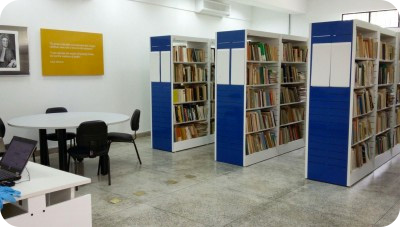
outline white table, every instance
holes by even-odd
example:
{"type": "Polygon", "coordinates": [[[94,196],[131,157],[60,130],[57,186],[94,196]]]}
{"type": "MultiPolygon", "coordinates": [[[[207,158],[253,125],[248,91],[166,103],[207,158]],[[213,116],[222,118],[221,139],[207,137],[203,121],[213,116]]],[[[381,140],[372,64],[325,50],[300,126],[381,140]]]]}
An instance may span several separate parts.
{"type": "MultiPolygon", "coordinates": [[[[56,129],[56,133],[58,134],[59,165],[61,170],[68,171],[67,158],[66,129],[78,128],[81,122],[99,120],[104,121],[108,125],[124,122],[129,120],[129,116],[122,114],[98,112],[67,112],[65,113],[39,114],[14,118],[8,121],[8,125],[15,127],[22,128],[39,129],[40,149],[41,164],[49,165],[49,161],[46,129],[56,129]]],[[[106,174],[103,170],[101,174],[106,174]]]]}
{"type": "Polygon", "coordinates": [[[28,162],[26,169],[22,172],[22,177],[13,188],[21,192],[21,197],[17,199],[18,203],[10,204],[5,204],[4,208],[1,213],[7,222],[12,225],[22,227],[27,226],[31,227],[48,226],[92,226],[91,207],[91,194],[75,198],[75,187],[90,183],[91,179],[30,162],[28,162]]]}

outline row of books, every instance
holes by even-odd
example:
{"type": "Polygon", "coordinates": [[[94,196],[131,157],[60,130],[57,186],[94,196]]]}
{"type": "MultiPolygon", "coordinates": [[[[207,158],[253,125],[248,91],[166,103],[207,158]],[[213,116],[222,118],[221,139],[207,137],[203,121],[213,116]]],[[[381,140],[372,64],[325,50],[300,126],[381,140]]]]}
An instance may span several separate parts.
{"type": "Polygon", "coordinates": [[[211,84],[210,89],[210,100],[215,100],[215,88],[214,84],[211,84]]]}
{"type": "Polygon", "coordinates": [[[390,127],[390,112],[386,111],[382,111],[384,112],[379,112],[377,116],[376,131],[376,133],[382,132],[390,127]]]}
{"type": "Polygon", "coordinates": [[[400,142],[400,127],[396,127],[394,131],[394,145],[399,144],[400,142]]]}
{"type": "Polygon", "coordinates": [[[246,107],[247,109],[258,108],[267,107],[276,105],[276,98],[275,91],[273,90],[267,89],[249,88],[247,89],[246,90],[246,107]]]}
{"type": "Polygon", "coordinates": [[[372,130],[371,123],[368,117],[365,117],[365,118],[358,119],[360,118],[353,119],[352,126],[352,144],[354,144],[367,138],[372,135],[372,130]]]}
{"type": "Polygon", "coordinates": [[[265,131],[267,132],[258,133],[254,134],[246,135],[246,155],[254,154],[254,153],[268,149],[276,146],[276,137],[275,132],[271,131],[265,131]]]}
{"type": "Polygon", "coordinates": [[[196,86],[184,88],[182,89],[173,89],[173,102],[175,103],[179,103],[197,101],[203,101],[207,100],[207,86],[205,85],[196,85],[196,86]]]}
{"type": "Polygon", "coordinates": [[[280,128],[279,133],[279,145],[284,144],[303,138],[303,124],[297,124],[295,125],[291,125],[283,127],[280,128]]]}
{"type": "Polygon", "coordinates": [[[286,108],[281,108],[280,113],[280,125],[288,124],[288,123],[301,121],[304,120],[304,116],[305,110],[304,112],[304,107],[284,107],[286,108]]]}
{"type": "Polygon", "coordinates": [[[203,82],[207,81],[207,69],[205,68],[199,67],[196,65],[189,65],[185,66],[182,64],[176,64],[174,68],[175,73],[174,76],[175,82],[203,82]]]}
{"type": "Polygon", "coordinates": [[[299,88],[297,87],[282,87],[281,90],[280,100],[281,98],[281,104],[284,104],[298,102],[302,101],[300,97],[299,88]]]}
{"type": "Polygon", "coordinates": [[[174,62],[205,62],[206,57],[206,53],[204,49],[190,48],[189,48],[185,46],[174,46],[173,49],[173,58],[174,62]]]}
{"type": "Polygon", "coordinates": [[[377,109],[380,110],[382,109],[390,106],[393,98],[391,97],[390,93],[387,89],[383,88],[384,89],[378,89],[378,96],[377,105],[377,109]]]}
{"type": "Polygon", "coordinates": [[[206,120],[208,115],[208,110],[207,106],[195,105],[175,105],[174,110],[175,122],[177,123],[181,123],[191,121],[202,120],[206,120]]]}
{"type": "Polygon", "coordinates": [[[279,56],[278,52],[279,48],[275,46],[272,46],[266,43],[256,42],[248,42],[247,45],[247,60],[254,61],[278,61],[279,56]]]}
{"type": "Polygon", "coordinates": [[[358,34],[357,36],[356,47],[356,57],[363,58],[376,58],[377,42],[372,38],[364,38],[362,34],[358,34]]]}
{"type": "Polygon", "coordinates": [[[352,159],[351,169],[353,170],[361,167],[372,159],[373,155],[372,155],[370,147],[367,142],[363,142],[363,143],[358,144],[351,149],[351,161],[352,159]]]}
{"type": "Polygon", "coordinates": [[[353,99],[354,97],[353,104],[353,117],[356,117],[360,115],[368,113],[372,111],[374,107],[372,95],[372,91],[371,89],[367,89],[365,90],[356,90],[353,94],[353,99]]]}
{"type": "Polygon", "coordinates": [[[191,139],[206,136],[207,134],[208,124],[206,123],[194,123],[196,124],[192,124],[181,126],[182,125],[175,126],[174,131],[174,141],[177,142],[191,139]]]}
{"type": "Polygon", "coordinates": [[[356,63],[355,80],[355,87],[368,86],[373,85],[374,83],[374,65],[372,61],[361,61],[363,62],[358,62],[356,63]]]}
{"type": "Polygon", "coordinates": [[[395,48],[392,44],[385,42],[381,42],[380,55],[380,59],[385,60],[394,60],[395,56],[395,48]]]}
{"type": "Polygon", "coordinates": [[[287,83],[300,82],[304,82],[306,78],[306,74],[304,72],[300,72],[297,68],[298,67],[285,65],[281,67],[281,83],[287,83]]]}
{"type": "Polygon", "coordinates": [[[390,132],[383,134],[377,137],[376,138],[376,153],[377,155],[381,154],[385,152],[391,148],[391,143],[390,132]]]}
{"type": "Polygon", "coordinates": [[[265,66],[263,66],[252,64],[248,64],[247,67],[247,85],[255,85],[268,84],[272,84],[277,83],[277,73],[275,70],[269,69],[265,66]]]}
{"type": "Polygon", "coordinates": [[[307,60],[308,51],[307,46],[293,46],[293,44],[291,43],[284,43],[283,46],[283,61],[286,62],[306,62],[307,60]]]}
{"type": "Polygon", "coordinates": [[[379,66],[378,80],[378,84],[390,84],[394,83],[394,68],[392,64],[391,65],[385,64],[383,64],[379,66]]]}
{"type": "Polygon", "coordinates": [[[272,111],[264,111],[256,110],[258,111],[254,111],[246,112],[246,133],[256,132],[258,131],[272,128],[276,126],[276,123],[275,119],[274,114],[272,111]]]}
{"type": "Polygon", "coordinates": [[[396,125],[400,125],[400,113],[399,109],[396,109],[396,125]]]}

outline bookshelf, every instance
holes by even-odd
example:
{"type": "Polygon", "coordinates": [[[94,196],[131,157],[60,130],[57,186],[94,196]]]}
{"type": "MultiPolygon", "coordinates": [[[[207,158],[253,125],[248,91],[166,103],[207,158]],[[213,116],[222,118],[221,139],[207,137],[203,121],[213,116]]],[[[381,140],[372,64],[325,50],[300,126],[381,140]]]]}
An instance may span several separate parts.
{"type": "Polygon", "coordinates": [[[396,33],[362,21],[354,20],[317,23],[313,23],[311,27],[311,43],[312,51],[310,65],[310,73],[308,87],[308,98],[306,126],[307,130],[306,143],[306,178],[319,181],[345,186],[351,186],[391,159],[394,155],[398,154],[393,147],[396,119],[395,103],[394,98],[398,81],[398,50],[398,39],[396,33]]]}
{"type": "Polygon", "coordinates": [[[216,141],[215,148],[217,161],[243,166],[248,166],[267,159],[304,147],[304,113],[306,101],[307,49],[307,38],[250,30],[231,31],[217,32],[216,57],[216,110],[217,114],[216,125],[216,141]]]}
{"type": "Polygon", "coordinates": [[[152,148],[172,152],[174,152],[215,142],[214,137],[211,133],[211,102],[210,98],[211,86],[210,76],[211,72],[211,40],[202,38],[187,37],[181,36],[159,36],[150,38],[151,45],[150,62],[151,94],[152,112],[152,148]]]}

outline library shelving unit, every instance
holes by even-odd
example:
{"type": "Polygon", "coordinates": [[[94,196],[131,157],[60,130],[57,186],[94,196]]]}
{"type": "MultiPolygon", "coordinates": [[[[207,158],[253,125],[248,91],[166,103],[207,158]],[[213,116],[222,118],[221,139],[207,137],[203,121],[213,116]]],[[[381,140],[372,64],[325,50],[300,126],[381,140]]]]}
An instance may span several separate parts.
{"type": "Polygon", "coordinates": [[[214,135],[215,133],[215,40],[211,40],[210,47],[210,78],[209,82],[210,92],[210,111],[210,134],[214,135]]]}
{"type": "Polygon", "coordinates": [[[311,38],[310,73],[308,86],[306,118],[306,178],[319,181],[345,186],[351,186],[391,159],[395,155],[393,147],[393,131],[395,127],[395,112],[394,95],[396,91],[397,65],[398,53],[397,48],[398,38],[395,32],[358,20],[352,21],[341,21],[313,23],[311,27],[311,38]]]}
{"type": "Polygon", "coordinates": [[[159,36],[150,38],[151,47],[150,60],[150,66],[152,122],[152,148],[165,151],[174,152],[198,146],[209,144],[214,142],[214,136],[210,134],[210,85],[210,39],[179,36],[159,36]]]}
{"type": "Polygon", "coordinates": [[[307,38],[249,30],[217,32],[216,47],[216,139],[215,149],[217,161],[243,166],[248,166],[253,164],[299,148],[304,147],[304,125],[305,95],[307,68],[307,38]]]}
{"type": "Polygon", "coordinates": [[[393,134],[394,134],[394,144],[392,152],[392,155],[395,156],[399,154],[400,152],[400,48],[400,38],[398,35],[396,50],[397,55],[396,60],[397,65],[396,70],[397,68],[397,72],[395,75],[395,80],[394,80],[396,85],[395,88],[396,94],[395,103],[394,122],[393,134]]]}

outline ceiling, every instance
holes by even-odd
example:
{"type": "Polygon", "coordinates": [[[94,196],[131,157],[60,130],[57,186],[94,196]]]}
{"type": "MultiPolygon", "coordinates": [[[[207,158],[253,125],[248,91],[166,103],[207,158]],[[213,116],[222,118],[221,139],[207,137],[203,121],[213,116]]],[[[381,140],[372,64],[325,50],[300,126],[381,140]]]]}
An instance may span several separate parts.
{"type": "Polygon", "coordinates": [[[295,14],[304,13],[306,13],[307,1],[308,0],[229,0],[230,2],[234,2],[246,5],[248,5],[278,11],[295,14]]]}

